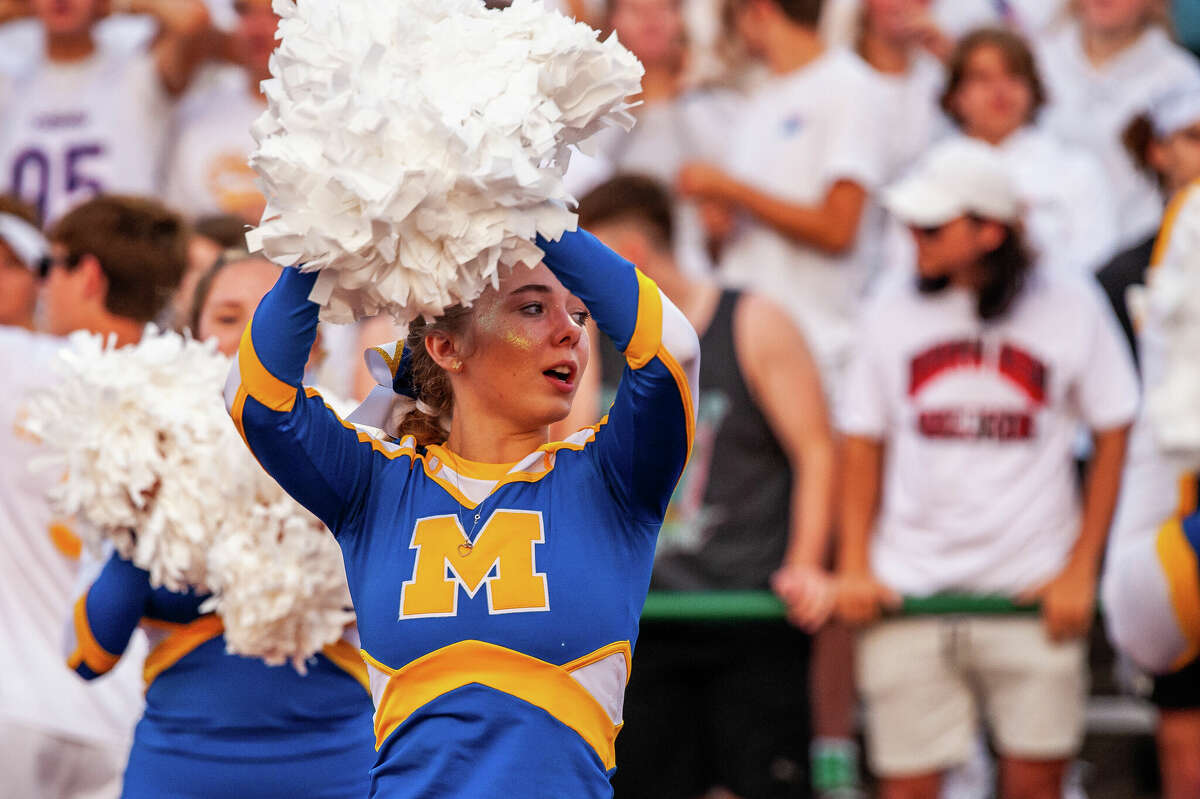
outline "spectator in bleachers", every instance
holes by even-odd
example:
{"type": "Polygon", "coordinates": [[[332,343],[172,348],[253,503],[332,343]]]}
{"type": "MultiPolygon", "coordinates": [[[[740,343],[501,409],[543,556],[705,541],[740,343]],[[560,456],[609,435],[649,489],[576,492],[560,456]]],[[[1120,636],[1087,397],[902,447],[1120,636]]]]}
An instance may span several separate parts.
{"type": "Polygon", "coordinates": [[[890,211],[909,225],[917,242],[919,279],[896,285],[873,301],[865,315],[838,414],[846,439],[841,527],[841,614],[855,624],[873,623],[858,641],[858,680],[866,711],[869,760],[882,782],[882,799],[936,799],[944,773],[969,758],[978,717],[987,719],[1001,759],[1001,795],[1005,799],[1061,799],[1065,767],[1082,743],[1087,680],[1085,636],[1094,613],[1095,582],[1121,474],[1127,430],[1138,402],[1136,379],[1116,324],[1092,285],[1033,267],[1020,233],[1020,196],[1000,155],[982,143],[961,137],[935,147],[914,173],[884,195],[890,211]],[[901,596],[925,597],[944,592],[1001,595],[1041,603],[1041,617],[929,617],[879,621],[881,610],[898,606],[901,596]],[[1076,492],[1074,445],[1080,422],[1093,431],[1095,448],[1082,507],[1076,492]]]}
{"type": "Polygon", "coordinates": [[[63,621],[70,617],[82,544],[63,524],[55,524],[45,498],[46,483],[59,477],[29,470],[38,448],[14,434],[17,415],[31,393],[54,378],[47,367],[62,344],[58,337],[79,330],[113,336],[119,345],[136,341],[178,283],[184,267],[185,231],[181,219],[155,202],[105,196],[85,203],[63,218],[52,231],[43,297],[50,336],[0,326],[0,367],[6,379],[0,399],[0,650],[9,654],[0,666],[0,764],[4,795],[29,799],[93,799],[117,796],[133,725],[142,709],[142,678],[137,653],[100,685],[88,687],[66,668],[61,654],[63,621]]]}
{"type": "MultiPolygon", "coordinates": [[[[1130,158],[1142,172],[1158,186],[1171,205],[1182,204],[1182,191],[1200,178],[1200,99],[1200,81],[1193,81],[1185,86],[1166,92],[1153,100],[1148,111],[1131,122],[1123,137],[1130,158]]],[[[1139,359],[1133,323],[1126,300],[1128,288],[1144,284],[1161,233],[1157,231],[1119,255],[1099,273],[1098,277],[1108,296],[1133,350],[1135,360],[1139,359]]],[[[1169,227],[1176,214],[1167,212],[1161,232],[1169,238],[1169,227]]]]}
{"type": "MultiPolygon", "coordinates": [[[[1172,203],[1156,241],[1120,259],[1100,275],[1131,336],[1136,328],[1136,346],[1147,398],[1132,431],[1121,495],[1114,520],[1102,587],[1110,638],[1142,667],[1155,673],[1150,699],[1159,709],[1158,750],[1166,799],[1200,796],[1200,663],[1193,658],[1200,630],[1194,627],[1189,608],[1200,605],[1200,598],[1188,597],[1188,580],[1196,580],[1196,561],[1178,523],[1195,510],[1200,489],[1200,452],[1178,446],[1200,423],[1190,396],[1179,387],[1196,383],[1199,328],[1194,309],[1189,327],[1187,309],[1198,305],[1179,296],[1174,307],[1160,302],[1143,303],[1139,314],[1132,314],[1124,299],[1131,286],[1153,281],[1170,281],[1193,296],[1200,281],[1200,87],[1199,79],[1187,89],[1160,96],[1131,128],[1129,139],[1142,165],[1153,171],[1172,203]],[[1171,404],[1185,412],[1183,420],[1163,419],[1160,392],[1167,390],[1175,397],[1171,404]]],[[[1189,530],[1200,532],[1194,520],[1189,530]]]]}
{"type": "Polygon", "coordinates": [[[243,248],[228,250],[212,263],[194,287],[188,326],[200,340],[215,339],[220,351],[230,356],[235,355],[241,338],[257,305],[279,278],[280,268],[263,257],[250,255],[243,248]]]}
{"type": "Polygon", "coordinates": [[[1055,134],[1035,122],[1046,96],[1031,50],[1020,35],[1002,28],[976,30],[961,40],[950,61],[948,84],[941,102],[963,134],[991,145],[1012,171],[1023,207],[1027,239],[1042,265],[1073,274],[1091,274],[1116,253],[1118,220],[1101,165],[1090,153],[1069,147],[1055,134]]]}
{"type": "Polygon", "coordinates": [[[954,38],[959,38],[980,27],[1005,26],[1033,40],[1053,31],[1065,21],[1070,0],[933,0],[933,15],[941,29],[954,38]]]}
{"type": "Polygon", "coordinates": [[[154,322],[162,328],[181,331],[189,324],[196,287],[203,276],[211,269],[223,252],[233,249],[244,249],[246,223],[236,216],[219,215],[200,218],[191,225],[188,246],[188,266],[172,299],[154,322]]]}
{"type": "Polygon", "coordinates": [[[271,0],[238,0],[234,7],[239,20],[229,43],[235,65],[221,71],[207,90],[196,93],[181,104],[177,119],[177,135],[172,143],[166,179],[165,200],[190,218],[221,214],[239,216],[246,224],[258,225],[266,200],[256,184],[256,174],[249,165],[249,158],[255,144],[250,132],[251,124],[266,110],[266,99],[260,89],[261,83],[270,78],[269,61],[275,46],[275,36],[278,20],[271,7],[271,0]]]}
{"type": "Polygon", "coordinates": [[[883,103],[870,69],[853,53],[825,46],[816,31],[823,0],[734,0],[736,26],[749,51],[766,65],[771,75],[733,121],[734,135],[727,157],[719,164],[695,162],[682,169],[677,188],[686,196],[710,202],[724,213],[705,215],[711,231],[729,236],[719,264],[724,278],[772,297],[787,309],[804,333],[821,369],[827,392],[833,389],[852,333],[853,319],[871,268],[865,257],[868,243],[859,230],[874,190],[884,178],[887,133],[878,112],[883,103]]]}
{"type": "Polygon", "coordinates": [[[934,140],[947,132],[949,126],[937,102],[945,83],[945,70],[941,59],[948,57],[951,44],[932,24],[929,9],[931,0],[865,0],[856,51],[875,72],[889,99],[887,127],[889,152],[888,178],[895,178],[911,167],[934,140]]]}
{"type": "MultiPolygon", "coordinates": [[[[113,552],[80,594],[77,613],[68,624],[69,663],[82,678],[96,681],[119,663],[134,632],[141,626],[153,641],[146,672],[146,711],[137,726],[121,790],[124,799],[161,799],[178,796],[359,799],[370,791],[369,771],[375,760],[368,678],[357,652],[358,638],[355,628],[311,658],[303,675],[290,665],[271,666],[260,659],[229,654],[219,618],[202,609],[211,595],[194,588],[180,593],[153,587],[149,573],[113,552]],[[97,656],[96,646],[109,657],[97,656]]],[[[202,341],[215,341],[218,351],[232,358],[256,306],[279,278],[280,267],[243,251],[229,253],[206,272],[197,287],[190,327],[202,341]]]]}
{"type": "MultiPolygon", "coordinates": [[[[650,178],[624,175],[601,185],[580,202],[580,223],[652,277],[699,331],[702,351],[696,446],[668,510],[657,546],[652,587],[669,590],[774,590],[786,602],[792,624],[811,633],[829,617],[835,588],[823,565],[829,537],[834,453],[819,376],[801,335],[785,311],[769,299],[687,275],[673,257],[671,208],[667,191],[650,178]]],[[[744,797],[807,797],[806,769],[808,716],[806,706],[808,636],[773,622],[713,625],[708,623],[642,624],[633,678],[623,707],[627,725],[618,741],[620,763],[614,782],[618,796],[690,799],[719,784],[744,797]]],[[[625,363],[611,343],[598,336],[599,352],[588,369],[599,369],[607,392],[614,392],[625,363]]],[[[589,402],[596,417],[604,403],[589,402]]]]}
{"type": "Polygon", "coordinates": [[[1162,211],[1162,199],[1156,187],[1129,162],[1120,137],[1130,121],[1145,110],[1150,99],[1194,78],[1198,68],[1195,57],[1171,41],[1166,0],[1077,0],[1073,20],[1039,45],[1039,68],[1046,85],[1048,101],[1044,122],[1069,146],[1084,148],[1100,159],[1109,188],[1117,203],[1120,247],[1135,246],[1158,227],[1162,211]]]}
{"type": "Polygon", "coordinates": [[[52,221],[76,203],[105,191],[155,195],[159,192],[173,98],[183,93],[204,55],[210,29],[207,12],[202,0],[126,0],[123,10],[154,15],[161,28],[151,50],[133,53],[100,46],[92,32],[108,6],[104,0],[29,0],[44,30],[44,53],[0,84],[0,181],[7,190],[36,206],[43,221],[52,221]]]}
{"type": "MultiPolygon", "coordinates": [[[[639,106],[633,109],[638,124],[628,133],[618,129],[605,130],[594,139],[597,155],[589,180],[572,186],[576,192],[589,189],[616,173],[648,174],[669,186],[674,184],[683,164],[695,160],[713,161],[723,156],[730,144],[729,120],[735,116],[741,100],[733,91],[716,87],[695,85],[689,70],[688,36],[683,15],[683,0],[607,0],[607,27],[640,59],[646,69],[639,106]]],[[[696,204],[673,198],[679,262],[692,274],[702,275],[712,271],[713,266],[705,230],[696,204]]]]}
{"type": "Polygon", "coordinates": [[[45,241],[36,225],[36,214],[32,207],[8,197],[0,197],[0,327],[14,327],[32,331],[34,327],[34,317],[38,284],[37,275],[41,259],[44,255],[45,241]]]}

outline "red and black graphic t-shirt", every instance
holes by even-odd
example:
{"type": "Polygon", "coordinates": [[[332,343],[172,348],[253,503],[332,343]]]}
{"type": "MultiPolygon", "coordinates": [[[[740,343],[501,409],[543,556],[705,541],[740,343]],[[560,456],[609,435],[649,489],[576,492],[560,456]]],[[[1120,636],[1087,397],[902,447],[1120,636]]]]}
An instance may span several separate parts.
{"type": "Polygon", "coordinates": [[[1137,379],[1117,324],[1096,287],[1077,279],[1035,274],[1006,317],[986,324],[978,319],[973,295],[958,288],[927,296],[906,285],[884,293],[868,306],[845,385],[836,405],[843,432],[882,441],[886,451],[883,498],[872,543],[872,563],[879,577],[902,592],[920,595],[945,590],[1016,593],[1053,576],[1063,565],[1078,531],[1080,509],[1073,468],[1074,444],[1081,427],[1101,431],[1129,424],[1137,410],[1137,379]]]}

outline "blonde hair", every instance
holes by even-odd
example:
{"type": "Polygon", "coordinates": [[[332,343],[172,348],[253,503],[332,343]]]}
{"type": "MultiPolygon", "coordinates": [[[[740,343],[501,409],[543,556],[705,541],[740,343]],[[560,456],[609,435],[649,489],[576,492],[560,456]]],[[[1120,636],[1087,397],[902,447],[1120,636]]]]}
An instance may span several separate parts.
{"type": "Polygon", "coordinates": [[[453,393],[448,373],[430,356],[425,344],[426,337],[431,334],[460,335],[464,333],[473,314],[473,309],[460,305],[450,307],[439,317],[431,322],[420,318],[411,324],[405,345],[412,353],[410,364],[411,381],[416,393],[417,406],[406,414],[398,425],[398,437],[402,439],[408,436],[414,437],[418,446],[445,443],[447,436],[446,424],[453,412],[453,393]]]}

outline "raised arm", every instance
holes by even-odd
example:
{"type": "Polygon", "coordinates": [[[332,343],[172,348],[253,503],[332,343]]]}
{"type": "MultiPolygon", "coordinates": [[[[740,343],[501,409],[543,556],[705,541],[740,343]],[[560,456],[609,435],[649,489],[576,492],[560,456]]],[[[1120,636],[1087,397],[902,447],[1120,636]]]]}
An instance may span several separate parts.
{"type": "Polygon", "coordinates": [[[114,4],[114,9],[124,13],[149,15],[158,22],[159,32],[153,46],[153,53],[160,79],[165,90],[174,97],[180,95],[186,90],[198,68],[208,54],[209,43],[214,32],[206,6],[202,0],[123,0],[114,4]]]}
{"type": "Polygon", "coordinates": [[[65,650],[67,665],[85,679],[91,680],[103,675],[115,667],[128,646],[131,637],[144,615],[152,591],[148,573],[113,553],[98,576],[76,603],[71,619],[68,623],[65,650]]]}
{"type": "Polygon", "coordinates": [[[376,457],[393,458],[405,451],[380,443],[344,423],[314,390],[302,388],[303,372],[316,336],[319,306],[307,299],[317,276],[287,267],[273,289],[262,300],[244,334],[225,392],[226,405],[242,436],[264,469],[292,496],[321,519],[338,536],[362,505],[376,457]]]}
{"type": "Polygon", "coordinates": [[[545,252],[545,262],[564,285],[587,305],[598,327],[605,332],[624,355],[627,364],[606,424],[598,432],[595,445],[598,461],[611,490],[632,517],[642,522],[661,523],[672,493],[690,453],[695,427],[699,348],[697,334],[680,311],[661,293],[656,284],[586,231],[566,233],[559,242],[537,240],[545,252]]]}

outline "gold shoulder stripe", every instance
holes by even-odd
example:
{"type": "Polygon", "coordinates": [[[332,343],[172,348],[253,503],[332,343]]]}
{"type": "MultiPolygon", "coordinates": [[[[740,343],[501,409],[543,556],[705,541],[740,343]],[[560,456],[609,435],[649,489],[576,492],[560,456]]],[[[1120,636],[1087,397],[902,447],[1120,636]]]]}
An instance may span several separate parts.
{"type": "Polygon", "coordinates": [[[253,324],[252,319],[244,331],[238,351],[238,361],[242,384],[248,395],[271,410],[279,412],[290,412],[294,406],[298,390],[271,374],[259,359],[253,345],[251,332],[253,324]]]}
{"type": "Polygon", "coordinates": [[[661,345],[663,320],[662,297],[656,284],[639,270],[636,273],[639,289],[637,318],[634,332],[624,354],[627,362],[632,369],[639,369],[651,361],[658,353],[661,345]]]}
{"type": "Polygon", "coordinates": [[[1200,580],[1197,558],[1184,533],[1180,520],[1176,519],[1164,524],[1158,534],[1156,545],[1160,563],[1167,580],[1168,592],[1180,629],[1188,644],[1187,649],[1174,665],[1175,669],[1181,667],[1200,655],[1200,580]]]}

